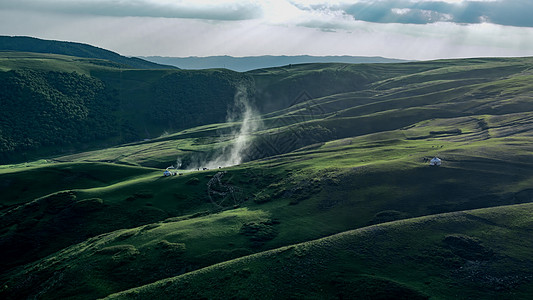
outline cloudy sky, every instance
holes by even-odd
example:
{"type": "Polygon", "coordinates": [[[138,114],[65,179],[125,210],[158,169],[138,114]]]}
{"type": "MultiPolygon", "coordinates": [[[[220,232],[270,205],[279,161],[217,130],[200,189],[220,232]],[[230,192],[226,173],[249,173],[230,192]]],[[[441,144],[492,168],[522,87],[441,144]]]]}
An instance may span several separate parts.
{"type": "Polygon", "coordinates": [[[533,56],[533,0],[375,0],[330,1],[276,0],[267,1],[253,0],[199,0],[191,1],[169,0],[0,0],[0,35],[23,35],[44,38],[87,43],[131,56],[202,56],[221,55],[244,56],[269,55],[336,55],[377,56],[406,59],[425,59],[492,56],[533,56]]]}

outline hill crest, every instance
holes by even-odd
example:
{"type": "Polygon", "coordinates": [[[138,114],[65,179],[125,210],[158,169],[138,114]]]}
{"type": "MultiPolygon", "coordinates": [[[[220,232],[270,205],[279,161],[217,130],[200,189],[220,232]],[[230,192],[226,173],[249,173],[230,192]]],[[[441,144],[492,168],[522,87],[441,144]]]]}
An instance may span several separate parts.
{"type": "Polygon", "coordinates": [[[93,58],[104,59],[118,63],[130,68],[141,69],[176,69],[176,67],[154,63],[140,58],[132,57],[126,57],[112,51],[86,44],[81,43],[51,40],[46,40],[32,37],[22,36],[0,36],[0,51],[18,51],[23,52],[46,53],[66,55],[87,58],[93,58]]]}

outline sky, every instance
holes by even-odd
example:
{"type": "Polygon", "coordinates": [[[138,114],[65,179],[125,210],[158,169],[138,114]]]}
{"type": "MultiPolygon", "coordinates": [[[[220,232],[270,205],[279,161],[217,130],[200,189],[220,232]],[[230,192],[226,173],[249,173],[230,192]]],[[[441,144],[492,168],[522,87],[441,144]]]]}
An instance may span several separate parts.
{"type": "Polygon", "coordinates": [[[533,56],[533,0],[354,0],[350,1],[294,0],[199,0],[191,1],[169,0],[0,0],[0,35],[25,36],[86,43],[130,56],[170,56],[177,57],[227,55],[234,56],[285,55],[332,55],[377,56],[402,59],[421,60],[448,58],[500,56],[533,56]]]}

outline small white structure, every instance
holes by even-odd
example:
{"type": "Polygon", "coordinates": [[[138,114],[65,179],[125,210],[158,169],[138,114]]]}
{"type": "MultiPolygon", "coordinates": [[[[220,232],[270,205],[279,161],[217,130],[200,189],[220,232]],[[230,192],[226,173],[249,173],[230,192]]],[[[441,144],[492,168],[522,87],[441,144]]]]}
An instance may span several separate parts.
{"type": "Polygon", "coordinates": [[[441,158],[435,157],[434,158],[430,160],[429,165],[432,166],[440,166],[442,162],[441,158]]]}

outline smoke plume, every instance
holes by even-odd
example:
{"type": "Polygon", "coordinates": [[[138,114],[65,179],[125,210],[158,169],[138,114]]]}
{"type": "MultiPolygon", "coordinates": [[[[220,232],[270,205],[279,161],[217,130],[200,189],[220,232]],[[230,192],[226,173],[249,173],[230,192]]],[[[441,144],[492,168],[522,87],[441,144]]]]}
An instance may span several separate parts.
{"type": "MultiPolygon", "coordinates": [[[[207,168],[212,169],[221,167],[225,167],[237,165],[243,162],[251,143],[251,138],[253,133],[261,129],[262,125],[261,117],[254,107],[252,101],[250,101],[247,89],[244,85],[238,85],[236,91],[233,106],[228,111],[226,121],[229,123],[240,123],[239,127],[230,133],[230,140],[229,144],[218,151],[209,159],[203,163],[199,163],[196,168],[207,168]]],[[[227,140],[227,134],[224,139],[227,140]]]]}

